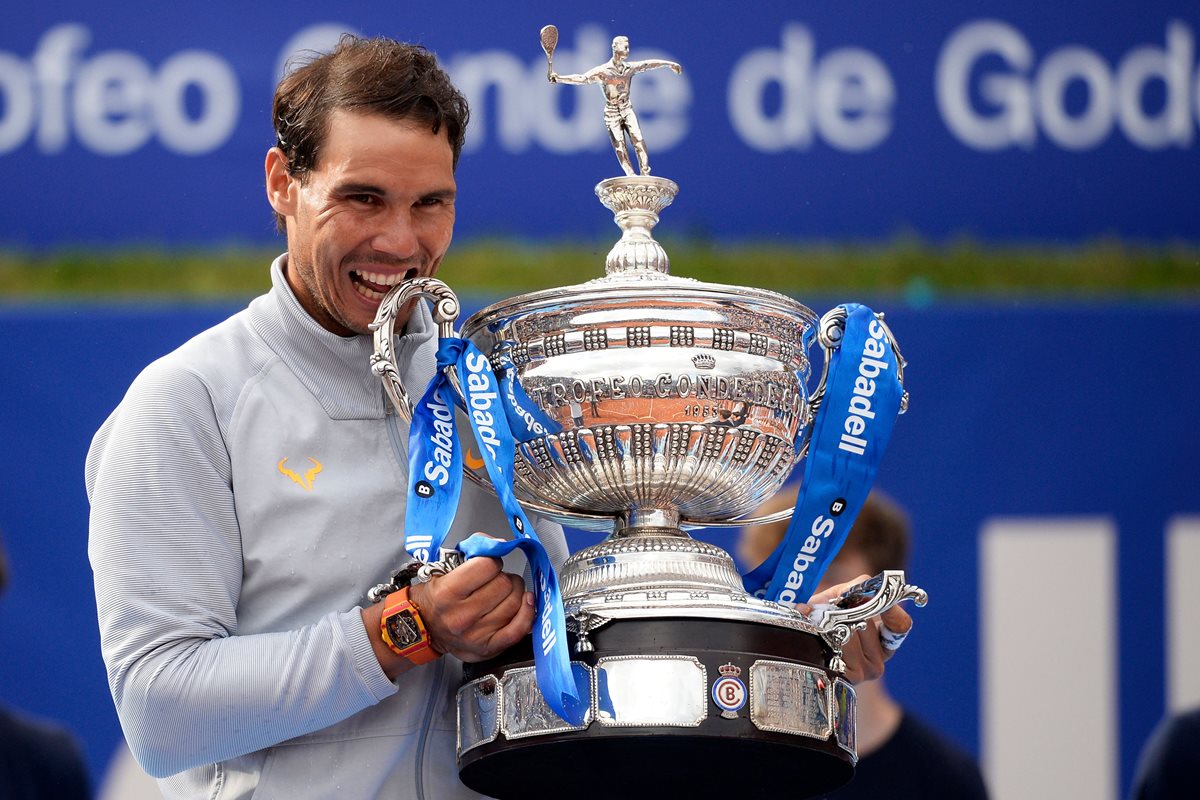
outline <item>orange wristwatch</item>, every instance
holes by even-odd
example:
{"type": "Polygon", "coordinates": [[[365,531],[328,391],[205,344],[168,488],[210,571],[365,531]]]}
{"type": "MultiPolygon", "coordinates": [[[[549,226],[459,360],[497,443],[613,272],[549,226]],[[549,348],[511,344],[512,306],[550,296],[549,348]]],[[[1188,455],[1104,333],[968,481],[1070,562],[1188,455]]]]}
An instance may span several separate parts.
{"type": "Polygon", "coordinates": [[[387,595],[384,601],[384,608],[381,621],[381,633],[383,641],[393,652],[419,665],[433,661],[441,655],[432,645],[429,635],[421,618],[419,608],[409,599],[409,587],[387,595]]]}

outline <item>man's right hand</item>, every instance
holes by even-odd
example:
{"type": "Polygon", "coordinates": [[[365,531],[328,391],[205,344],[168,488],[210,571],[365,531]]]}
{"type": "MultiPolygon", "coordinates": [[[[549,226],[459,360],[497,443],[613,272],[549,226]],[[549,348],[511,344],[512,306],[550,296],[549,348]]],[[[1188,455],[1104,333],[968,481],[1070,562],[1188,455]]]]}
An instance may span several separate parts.
{"type": "Polygon", "coordinates": [[[478,662],[494,656],[515,644],[530,633],[536,612],[532,593],[528,592],[521,577],[501,571],[502,562],[496,558],[476,557],[445,574],[434,578],[428,582],[411,586],[408,595],[418,609],[435,648],[467,662],[478,662]]]}

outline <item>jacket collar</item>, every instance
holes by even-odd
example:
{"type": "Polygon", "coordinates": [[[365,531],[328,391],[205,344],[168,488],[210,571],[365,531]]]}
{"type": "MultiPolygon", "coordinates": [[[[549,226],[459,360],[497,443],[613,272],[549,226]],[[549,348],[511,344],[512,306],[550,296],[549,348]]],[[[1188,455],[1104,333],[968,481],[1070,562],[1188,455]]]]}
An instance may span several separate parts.
{"type": "MultiPolygon", "coordinates": [[[[283,253],[271,265],[272,290],[250,304],[250,323],[253,329],[284,362],[321,404],[332,419],[377,419],[385,416],[388,402],[381,381],[370,369],[370,359],[374,351],[373,337],[368,335],[339,336],[321,327],[304,309],[289,286],[285,274],[287,255],[283,253]]],[[[397,338],[395,350],[402,380],[410,395],[420,398],[435,369],[436,329],[426,303],[418,303],[401,336],[397,338]]]]}

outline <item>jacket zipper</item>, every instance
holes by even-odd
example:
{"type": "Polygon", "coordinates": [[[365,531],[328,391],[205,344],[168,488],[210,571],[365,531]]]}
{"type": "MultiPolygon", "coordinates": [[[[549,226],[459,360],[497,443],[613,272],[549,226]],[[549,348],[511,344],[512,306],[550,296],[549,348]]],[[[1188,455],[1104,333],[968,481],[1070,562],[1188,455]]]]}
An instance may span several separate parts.
{"type": "Polygon", "coordinates": [[[444,679],[445,665],[439,661],[436,665],[437,672],[435,673],[432,690],[429,695],[426,707],[416,756],[415,771],[416,795],[417,800],[424,800],[424,758],[435,709],[444,679]]]}
{"type": "MultiPolygon", "coordinates": [[[[408,464],[407,443],[401,434],[399,426],[399,416],[391,405],[391,401],[385,395],[385,414],[389,439],[395,453],[405,481],[407,481],[408,464]]],[[[401,485],[401,491],[407,491],[407,485],[401,485]]]]}
{"type": "MultiPolygon", "coordinates": [[[[419,800],[424,800],[424,758],[437,701],[443,685],[445,669],[443,663],[438,662],[431,690],[426,704],[416,753],[414,774],[415,784],[415,797],[419,800]]],[[[408,458],[406,442],[400,432],[399,417],[391,406],[389,401],[385,399],[387,411],[387,429],[390,442],[406,477],[408,458]]]]}

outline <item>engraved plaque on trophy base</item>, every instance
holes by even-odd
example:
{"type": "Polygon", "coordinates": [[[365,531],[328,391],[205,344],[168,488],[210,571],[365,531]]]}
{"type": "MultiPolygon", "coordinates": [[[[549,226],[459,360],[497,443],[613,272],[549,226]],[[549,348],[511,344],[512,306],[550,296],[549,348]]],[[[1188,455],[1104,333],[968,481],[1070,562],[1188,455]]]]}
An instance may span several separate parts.
{"type": "Polygon", "coordinates": [[[847,725],[853,726],[853,692],[835,691],[840,680],[824,670],[831,652],[820,638],[779,627],[734,620],[687,618],[617,619],[587,635],[595,650],[572,655],[574,669],[589,674],[590,709],[582,727],[573,728],[546,707],[535,686],[529,640],[489,662],[465,665],[465,684],[458,694],[460,779],[470,788],[498,799],[529,797],[551,788],[574,800],[653,797],[726,798],[767,791],[785,791],[790,798],[817,796],[845,783],[852,776],[855,754],[844,746],[847,725]]]}

